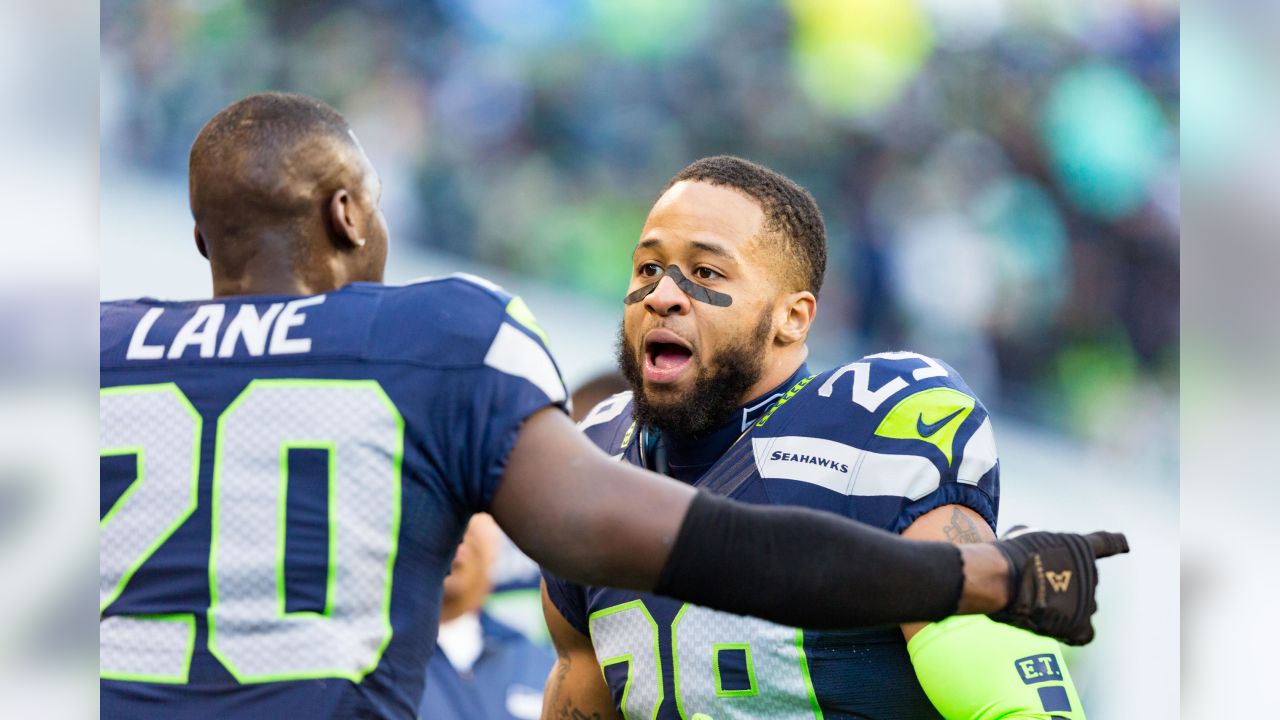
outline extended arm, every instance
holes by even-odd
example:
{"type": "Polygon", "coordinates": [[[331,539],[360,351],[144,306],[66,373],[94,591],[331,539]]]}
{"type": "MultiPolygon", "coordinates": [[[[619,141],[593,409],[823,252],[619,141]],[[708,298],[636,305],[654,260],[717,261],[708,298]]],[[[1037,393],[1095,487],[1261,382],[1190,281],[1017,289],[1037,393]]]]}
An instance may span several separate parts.
{"type": "MultiPolygon", "coordinates": [[[[902,625],[917,678],[936,709],[948,720],[1024,720],[1056,718],[1084,720],[1084,713],[1056,641],[979,617],[952,618],[932,624],[912,623],[902,625]]],[[[959,505],[946,505],[924,514],[902,533],[905,538],[948,541],[958,544],[988,542],[996,539],[992,530],[975,511],[959,505]]]]}
{"type": "Polygon", "coordinates": [[[1062,533],[1015,540],[1002,550],[991,544],[958,547],[945,543],[915,542],[826,513],[795,508],[751,506],[716,498],[669,479],[611,460],[587,441],[558,410],[547,409],[531,416],[522,427],[490,510],[524,552],[554,573],[576,582],[651,591],[701,605],[787,624],[821,629],[940,619],[953,613],[991,613],[1008,605],[1012,588],[1032,604],[1007,620],[1037,626],[1043,601],[1032,591],[1041,580],[1028,571],[1044,558],[1086,577],[1065,607],[1069,621],[1047,623],[1055,634],[1091,638],[1092,588],[1096,578],[1090,539],[1062,533]]]}
{"type": "Polygon", "coordinates": [[[670,479],[610,459],[584,438],[561,412],[547,409],[529,418],[519,435],[491,507],[491,512],[520,548],[551,573],[582,584],[650,591],[713,608],[751,615],[793,626],[828,628],[940,619],[957,611],[984,612],[996,610],[1007,602],[1007,564],[997,551],[969,561],[973,582],[966,582],[965,563],[956,547],[945,543],[916,543],[830,514],[796,508],[749,506],[713,497],[670,479]],[[829,553],[848,559],[833,568],[829,553]],[[812,598],[807,603],[795,603],[796,596],[812,598]],[[962,587],[969,592],[961,606],[962,587]]]}
{"type": "Polygon", "coordinates": [[[603,676],[590,640],[569,623],[551,601],[544,582],[542,589],[542,604],[547,626],[557,654],[557,660],[548,678],[545,690],[542,716],[544,720],[621,720],[603,676]]]}

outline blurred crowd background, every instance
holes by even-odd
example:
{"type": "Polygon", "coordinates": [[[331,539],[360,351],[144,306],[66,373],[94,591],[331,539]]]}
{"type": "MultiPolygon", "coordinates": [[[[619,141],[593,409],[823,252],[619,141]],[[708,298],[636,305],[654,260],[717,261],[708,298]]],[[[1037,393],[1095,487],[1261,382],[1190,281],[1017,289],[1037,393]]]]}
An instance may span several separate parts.
{"type": "Polygon", "coordinates": [[[100,77],[102,296],[208,296],[207,270],[193,249],[185,196],[187,149],[202,124],[223,106],[251,92],[288,89],[321,97],[346,114],[384,180],[384,203],[394,242],[389,281],[460,268],[496,279],[524,295],[546,328],[571,388],[609,366],[633,247],[651,202],[670,177],[699,156],[732,152],[782,171],[813,192],[826,218],[831,256],[811,346],[815,371],[883,350],[908,349],[942,358],[958,369],[996,415],[1005,481],[1002,523],[1124,528],[1143,558],[1115,560],[1099,621],[1101,639],[1071,660],[1092,718],[1173,716],[1177,710],[1177,580],[1179,309],[1179,10],[1176,0],[765,0],[653,2],[639,0],[102,0],[100,77]]]}
{"type": "Polygon", "coordinates": [[[102,160],[182,182],[189,143],[203,123],[228,101],[265,88],[299,89],[329,101],[348,115],[384,178],[386,212],[397,240],[522,273],[604,300],[617,300],[628,282],[627,258],[657,190],[686,163],[709,154],[740,154],[790,175],[814,194],[827,220],[832,255],[815,340],[820,354],[837,360],[901,346],[946,358],[992,406],[1072,432],[1102,438],[1130,432],[1131,407],[1173,393],[1178,370],[1178,14],[1173,0],[1046,3],[1035,0],[816,0],[658,3],[639,0],[365,0],[358,2],[263,0],[105,0],[102,7],[102,160]]]}

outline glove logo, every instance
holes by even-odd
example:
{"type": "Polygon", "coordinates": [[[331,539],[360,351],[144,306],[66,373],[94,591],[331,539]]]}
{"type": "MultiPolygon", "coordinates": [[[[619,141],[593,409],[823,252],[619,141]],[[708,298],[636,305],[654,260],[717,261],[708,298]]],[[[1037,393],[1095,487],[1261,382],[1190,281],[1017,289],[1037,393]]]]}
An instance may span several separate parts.
{"type": "Polygon", "coordinates": [[[1068,570],[1060,573],[1046,572],[1045,576],[1053,590],[1057,592],[1065,592],[1069,587],[1071,580],[1072,572],[1068,570]]]}

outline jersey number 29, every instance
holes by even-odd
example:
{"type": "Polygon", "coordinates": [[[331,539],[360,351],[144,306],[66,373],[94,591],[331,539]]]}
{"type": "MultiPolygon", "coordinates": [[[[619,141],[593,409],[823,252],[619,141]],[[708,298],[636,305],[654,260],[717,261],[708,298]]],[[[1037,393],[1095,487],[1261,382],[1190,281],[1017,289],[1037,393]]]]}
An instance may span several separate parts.
{"type": "MultiPolygon", "coordinates": [[[[685,603],[670,624],[673,692],[678,714],[688,720],[743,720],[763,717],[793,720],[821,718],[805,655],[803,631],[685,603]],[[726,653],[736,653],[745,663],[746,683],[727,689],[721,664],[726,653]]],[[[603,672],[613,665],[626,664],[626,678],[619,704],[626,720],[651,720],[657,717],[666,693],[659,639],[660,627],[640,599],[593,612],[589,619],[590,636],[603,672]]]]}

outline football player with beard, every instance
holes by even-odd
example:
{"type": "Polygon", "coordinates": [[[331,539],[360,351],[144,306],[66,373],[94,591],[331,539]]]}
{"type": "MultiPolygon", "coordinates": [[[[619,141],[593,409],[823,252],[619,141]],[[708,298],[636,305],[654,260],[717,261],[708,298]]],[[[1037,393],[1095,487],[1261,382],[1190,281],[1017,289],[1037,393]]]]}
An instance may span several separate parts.
{"type": "Polygon", "coordinates": [[[485,280],[457,275],[396,286],[383,284],[390,235],[379,206],[381,181],[344,117],[321,101],[288,93],[262,93],[234,102],[214,116],[197,135],[188,161],[194,245],[209,262],[213,296],[176,302],[139,298],[102,303],[100,311],[100,716],[106,718],[414,718],[437,633],[443,581],[470,516],[487,511],[531,558],[579,582],[637,588],[778,622],[821,627],[863,626],[985,612],[1056,637],[1088,641],[1096,575],[1094,559],[1125,550],[1122,535],[1051,533],[974,546],[909,542],[858,523],[810,510],[741,504],[608,458],[578,432],[565,414],[565,386],[528,307],[485,280]],[[851,561],[822,572],[808,546],[816,541],[851,561]],[[1074,573],[1070,592],[1044,594],[1049,573],[1074,573]]]}
{"type": "MultiPolygon", "coordinates": [[[[939,360],[909,352],[882,352],[818,374],[808,368],[806,338],[816,312],[827,257],[823,218],[809,193],[780,174],[739,158],[722,156],[699,160],[676,175],[653,206],[635,250],[618,347],[618,363],[632,389],[599,403],[578,426],[606,453],[712,492],[750,503],[803,506],[842,515],[910,538],[974,544],[993,540],[999,504],[999,463],[989,414],[954,369],[939,360]]],[[[653,719],[802,718],[1084,718],[1057,642],[977,616],[869,629],[825,631],[787,627],[640,592],[575,584],[545,572],[544,611],[560,657],[545,694],[544,717],[653,719]]],[[[1050,576],[1050,592],[1066,591],[1070,577],[1050,576]]]]}

